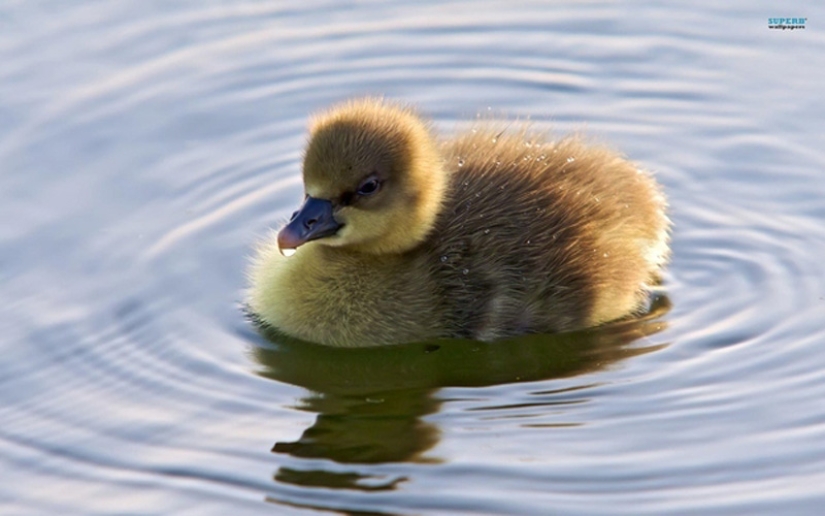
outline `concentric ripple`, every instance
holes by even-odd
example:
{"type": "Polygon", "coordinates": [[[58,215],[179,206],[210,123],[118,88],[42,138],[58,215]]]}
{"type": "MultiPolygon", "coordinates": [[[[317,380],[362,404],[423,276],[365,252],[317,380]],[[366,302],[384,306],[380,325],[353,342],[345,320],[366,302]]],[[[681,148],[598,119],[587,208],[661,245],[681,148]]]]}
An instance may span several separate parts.
{"type": "MultiPolygon", "coordinates": [[[[9,514],[215,513],[222,514],[337,512],[466,514],[764,512],[815,513],[825,501],[825,422],[823,368],[825,364],[825,184],[821,180],[825,157],[816,129],[825,117],[821,96],[825,39],[815,28],[783,33],[766,29],[765,13],[745,2],[692,4],[690,9],[641,3],[630,13],[609,4],[357,3],[104,2],[86,5],[10,3],[0,9],[0,346],[0,505],[9,514]],[[419,106],[445,135],[476,117],[503,113],[557,133],[580,129],[623,150],[658,177],[669,197],[673,222],[673,262],[647,316],[562,336],[532,336],[494,345],[452,340],[354,352],[271,339],[256,333],[242,312],[245,263],[255,242],[289,215],[301,197],[300,162],[307,116],[334,101],[367,93],[405,99],[419,106]]],[[[825,20],[821,7],[798,15],[825,20]]]]}

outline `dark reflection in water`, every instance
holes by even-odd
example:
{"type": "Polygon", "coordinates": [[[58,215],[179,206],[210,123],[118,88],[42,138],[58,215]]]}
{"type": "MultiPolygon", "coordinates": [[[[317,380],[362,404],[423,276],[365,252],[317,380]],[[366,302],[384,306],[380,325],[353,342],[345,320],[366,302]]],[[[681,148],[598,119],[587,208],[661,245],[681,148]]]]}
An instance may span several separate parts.
{"type": "Polygon", "coordinates": [[[324,393],[304,399],[301,409],[319,414],[315,424],[305,432],[299,441],[292,443],[276,443],[272,451],[307,458],[326,458],[341,463],[375,463],[421,461],[420,453],[432,447],[438,441],[438,432],[436,428],[420,420],[421,416],[436,412],[441,404],[430,396],[432,389],[409,388],[405,389],[370,393],[365,396],[324,393]]]}
{"type": "Polygon", "coordinates": [[[275,504],[300,509],[309,509],[314,511],[341,514],[348,516],[394,516],[402,513],[376,511],[367,511],[343,509],[331,509],[323,506],[317,505],[288,502],[272,497],[266,497],[264,501],[275,504]]]}
{"type": "MultiPolygon", "coordinates": [[[[313,393],[301,401],[300,409],[319,414],[314,422],[296,442],[276,442],[271,451],[299,458],[326,459],[342,464],[374,464],[404,462],[440,462],[423,455],[439,441],[439,428],[421,418],[438,411],[442,402],[434,395],[441,387],[477,387],[569,377],[603,369],[622,359],[662,349],[665,345],[633,346],[634,341],[664,329],[665,323],[658,318],[670,309],[670,301],[661,295],[655,299],[649,312],[643,316],[590,330],[557,335],[531,335],[494,343],[460,340],[448,340],[384,347],[345,349],[333,348],[272,336],[278,343],[271,348],[257,348],[256,357],[264,367],[260,375],[307,388],[313,393]]],[[[407,479],[321,469],[300,469],[281,467],[275,475],[275,481],[295,485],[368,491],[391,490],[407,479]]]]}

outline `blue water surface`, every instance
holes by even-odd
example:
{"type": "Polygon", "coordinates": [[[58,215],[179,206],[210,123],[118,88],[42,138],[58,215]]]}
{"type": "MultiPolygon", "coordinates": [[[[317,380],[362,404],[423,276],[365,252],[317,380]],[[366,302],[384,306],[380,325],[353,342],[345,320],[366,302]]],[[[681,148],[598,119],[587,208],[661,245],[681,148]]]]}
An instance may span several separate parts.
{"type": "Polygon", "coordinates": [[[818,514],[825,505],[825,149],[824,141],[825,7],[817,2],[454,2],[95,1],[73,2],[11,0],[0,6],[0,468],[0,508],[4,514],[426,514],[818,514]],[[527,119],[559,136],[575,130],[620,149],[658,177],[670,199],[673,260],[649,318],[568,335],[530,337],[502,343],[449,342],[352,351],[270,341],[256,332],[242,314],[244,271],[254,243],[287,217],[301,199],[300,162],[308,115],[337,101],[370,93],[416,104],[446,136],[480,115],[527,119]],[[768,29],[770,17],[807,17],[804,30],[768,29]]]}

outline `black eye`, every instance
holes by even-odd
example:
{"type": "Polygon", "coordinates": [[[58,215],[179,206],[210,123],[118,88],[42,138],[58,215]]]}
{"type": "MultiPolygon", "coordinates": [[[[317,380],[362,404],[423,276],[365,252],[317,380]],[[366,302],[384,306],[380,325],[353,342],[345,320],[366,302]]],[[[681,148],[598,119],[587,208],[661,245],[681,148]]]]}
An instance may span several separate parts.
{"type": "Polygon", "coordinates": [[[371,178],[366,181],[360,185],[357,191],[357,195],[366,196],[370,195],[374,193],[378,190],[380,186],[380,182],[376,178],[371,178]]]}

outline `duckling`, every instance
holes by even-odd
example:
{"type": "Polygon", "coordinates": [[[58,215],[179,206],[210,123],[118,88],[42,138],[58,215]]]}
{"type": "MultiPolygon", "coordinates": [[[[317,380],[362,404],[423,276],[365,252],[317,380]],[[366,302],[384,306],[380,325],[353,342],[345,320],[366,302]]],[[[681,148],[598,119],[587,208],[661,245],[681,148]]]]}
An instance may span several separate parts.
{"type": "Polygon", "coordinates": [[[647,287],[656,282],[668,258],[669,223],[664,196],[651,176],[607,148],[587,146],[575,136],[547,143],[524,130],[507,134],[493,123],[440,142],[413,109],[384,99],[365,98],[341,104],[313,119],[303,162],[304,203],[277,235],[260,245],[249,271],[248,307],[258,322],[298,339],[329,345],[348,347],[390,344],[444,338],[467,338],[490,341],[523,334],[561,332],[599,325],[643,310],[647,300],[647,287]]]}

